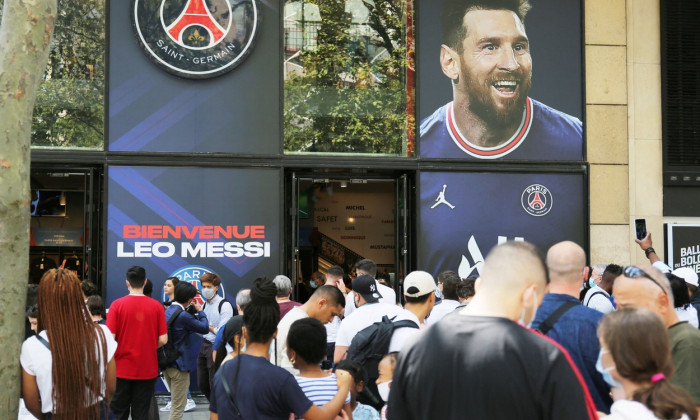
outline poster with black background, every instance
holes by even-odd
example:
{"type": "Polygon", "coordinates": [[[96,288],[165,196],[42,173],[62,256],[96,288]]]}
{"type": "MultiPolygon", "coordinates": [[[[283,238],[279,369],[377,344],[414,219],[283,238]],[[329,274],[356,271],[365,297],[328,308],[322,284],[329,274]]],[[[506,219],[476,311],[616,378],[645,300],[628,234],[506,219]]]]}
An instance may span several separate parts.
{"type": "Polygon", "coordinates": [[[666,224],[666,238],[667,262],[674,270],[681,267],[688,267],[693,269],[696,273],[700,271],[700,224],[666,224]]]}

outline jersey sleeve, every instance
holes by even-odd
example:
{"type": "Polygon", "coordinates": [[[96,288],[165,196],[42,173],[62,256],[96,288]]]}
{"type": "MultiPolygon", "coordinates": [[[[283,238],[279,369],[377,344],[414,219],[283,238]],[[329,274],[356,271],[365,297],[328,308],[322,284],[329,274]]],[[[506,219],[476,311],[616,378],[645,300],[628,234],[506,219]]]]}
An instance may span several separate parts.
{"type": "Polygon", "coordinates": [[[105,324],[114,336],[118,339],[119,335],[118,325],[119,307],[113,303],[109,309],[109,311],[106,315],[106,320],[105,324]]]}
{"type": "Polygon", "coordinates": [[[552,419],[583,420],[594,420],[598,419],[595,406],[581,375],[566,351],[557,345],[559,351],[555,355],[544,384],[542,400],[550,403],[542,408],[544,413],[543,418],[552,419]]]}

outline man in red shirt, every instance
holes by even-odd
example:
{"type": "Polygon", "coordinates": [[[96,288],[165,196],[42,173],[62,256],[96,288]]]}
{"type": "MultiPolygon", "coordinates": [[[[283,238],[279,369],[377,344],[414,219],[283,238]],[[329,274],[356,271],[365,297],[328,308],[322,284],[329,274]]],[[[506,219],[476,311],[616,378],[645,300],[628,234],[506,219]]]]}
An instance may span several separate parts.
{"type": "Polygon", "coordinates": [[[106,325],[111,331],[118,345],[115,355],[117,375],[117,385],[110,407],[117,420],[128,420],[130,414],[133,419],[147,419],[150,403],[155,391],[155,384],[158,373],[157,348],[167,343],[168,338],[164,309],[159,302],[144,295],[143,288],[147,281],[144,267],[134,266],[126,271],[126,285],[129,291],[129,295],[116,300],[112,303],[107,318],[106,325]]]}

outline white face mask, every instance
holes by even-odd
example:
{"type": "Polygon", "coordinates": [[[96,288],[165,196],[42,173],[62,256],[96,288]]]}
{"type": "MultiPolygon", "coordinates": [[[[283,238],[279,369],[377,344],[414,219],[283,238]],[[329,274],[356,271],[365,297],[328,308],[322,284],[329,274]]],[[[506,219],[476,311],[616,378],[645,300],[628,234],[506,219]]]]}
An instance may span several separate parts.
{"type": "Polygon", "coordinates": [[[537,308],[537,293],[533,291],[533,297],[532,306],[533,314],[531,319],[526,323],[525,320],[525,312],[526,310],[524,306],[522,308],[520,317],[518,321],[521,325],[525,326],[529,326],[529,325],[532,321],[534,318],[537,308]]]}
{"type": "Polygon", "coordinates": [[[377,388],[380,395],[383,401],[388,402],[390,390],[390,383],[393,381],[389,380],[391,381],[384,382],[377,385],[377,388]]]}
{"type": "Polygon", "coordinates": [[[203,297],[207,300],[213,298],[216,293],[216,289],[207,288],[203,288],[201,293],[203,297]]]}

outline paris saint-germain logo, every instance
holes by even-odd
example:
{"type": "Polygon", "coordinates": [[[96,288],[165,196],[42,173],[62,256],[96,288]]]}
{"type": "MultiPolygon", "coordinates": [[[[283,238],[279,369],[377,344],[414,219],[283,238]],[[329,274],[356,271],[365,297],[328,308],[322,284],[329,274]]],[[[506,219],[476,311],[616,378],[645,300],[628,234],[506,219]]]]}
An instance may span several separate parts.
{"type": "Polygon", "coordinates": [[[553,198],[549,189],[540,184],[534,184],[527,187],[523,192],[521,196],[521,203],[524,210],[529,214],[537,217],[546,215],[551,210],[553,202],[553,198]]]}
{"type": "Polygon", "coordinates": [[[260,11],[256,0],[132,0],[132,21],[136,35],[140,45],[148,56],[162,69],[170,73],[184,78],[197,79],[216,77],[231,70],[240,64],[251,52],[260,24],[260,11]]]}

